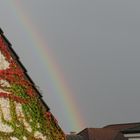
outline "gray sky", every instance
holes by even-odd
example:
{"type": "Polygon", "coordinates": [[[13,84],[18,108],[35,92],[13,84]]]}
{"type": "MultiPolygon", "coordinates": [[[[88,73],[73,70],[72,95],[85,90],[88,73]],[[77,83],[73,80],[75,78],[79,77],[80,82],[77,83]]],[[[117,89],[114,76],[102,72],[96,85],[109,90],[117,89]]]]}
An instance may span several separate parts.
{"type": "MultiPolygon", "coordinates": [[[[139,122],[140,110],[139,112],[140,105],[139,101],[140,97],[140,67],[139,63],[140,57],[140,7],[140,0],[134,0],[66,0],[23,0],[25,1],[17,0],[21,2],[18,8],[21,9],[21,13],[28,16],[34,27],[40,32],[42,37],[47,41],[47,46],[51,49],[57,63],[62,71],[68,86],[72,90],[71,94],[75,98],[77,109],[80,112],[85,124],[85,127],[101,127],[108,124],[116,123],[139,122]]],[[[40,88],[43,93],[44,99],[49,106],[59,122],[60,125],[65,132],[82,130],[84,128],[75,128],[70,125],[73,122],[68,122],[68,116],[65,112],[64,108],[65,104],[60,100],[61,97],[57,96],[57,92],[49,89],[48,85],[54,86],[47,76],[47,69],[44,65],[43,59],[33,46],[35,44],[31,40],[32,36],[27,31],[26,24],[18,11],[16,5],[17,1],[15,0],[0,0],[0,27],[4,30],[5,34],[13,45],[14,49],[20,57],[22,62],[27,69],[29,74],[34,81],[40,88]]],[[[76,114],[70,114],[73,116],[76,114]]]]}

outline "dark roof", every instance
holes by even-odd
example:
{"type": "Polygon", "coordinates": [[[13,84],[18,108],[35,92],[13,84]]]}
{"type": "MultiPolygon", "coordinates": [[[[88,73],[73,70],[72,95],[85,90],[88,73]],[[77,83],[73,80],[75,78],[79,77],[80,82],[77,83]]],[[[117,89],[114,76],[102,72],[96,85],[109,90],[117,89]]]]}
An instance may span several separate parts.
{"type": "Polygon", "coordinates": [[[84,138],[82,136],[78,135],[67,135],[66,138],[66,140],[84,140],[84,138]]]}
{"type": "Polygon", "coordinates": [[[126,124],[119,124],[109,125],[102,128],[87,128],[77,134],[81,136],[85,139],[83,140],[126,140],[128,139],[124,137],[122,133],[122,131],[128,129],[128,128],[132,128],[138,126],[140,126],[140,123],[130,123],[126,124]]]}
{"type": "Polygon", "coordinates": [[[3,33],[2,29],[0,27],[0,34],[3,33]]]}
{"type": "Polygon", "coordinates": [[[99,140],[114,140],[118,133],[118,131],[107,128],[88,128],[84,130],[79,133],[79,135],[83,136],[85,139],[86,140],[94,140],[92,139],[99,140]]]}
{"type": "Polygon", "coordinates": [[[120,130],[121,131],[125,129],[136,127],[140,125],[140,122],[136,123],[131,123],[117,124],[109,125],[102,127],[104,128],[108,128],[116,130],[120,130]]]}
{"type": "Polygon", "coordinates": [[[132,128],[131,128],[123,130],[122,133],[126,134],[133,133],[140,133],[140,125],[132,128]]]}

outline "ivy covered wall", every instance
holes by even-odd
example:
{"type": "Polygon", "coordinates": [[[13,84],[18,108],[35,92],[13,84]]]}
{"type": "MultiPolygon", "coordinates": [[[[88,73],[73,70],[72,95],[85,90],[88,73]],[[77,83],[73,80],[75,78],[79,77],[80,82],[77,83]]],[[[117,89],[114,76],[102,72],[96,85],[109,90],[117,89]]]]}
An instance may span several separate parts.
{"type": "Polygon", "coordinates": [[[41,102],[40,96],[37,93],[34,86],[30,80],[27,77],[25,72],[19,64],[18,62],[19,61],[14,58],[12,53],[8,46],[8,44],[3,37],[1,34],[0,39],[0,140],[65,140],[65,136],[64,134],[58,125],[57,122],[51,113],[41,102]]]}

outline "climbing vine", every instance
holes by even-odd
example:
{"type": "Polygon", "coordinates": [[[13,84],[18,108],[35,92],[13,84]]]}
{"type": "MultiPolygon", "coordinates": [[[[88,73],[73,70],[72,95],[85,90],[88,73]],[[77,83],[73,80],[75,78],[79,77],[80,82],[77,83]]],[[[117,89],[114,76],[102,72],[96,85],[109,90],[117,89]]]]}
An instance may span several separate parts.
{"type": "Polygon", "coordinates": [[[27,79],[24,71],[18,63],[11,55],[11,53],[6,43],[3,39],[1,35],[0,38],[0,50],[3,55],[5,59],[9,64],[8,68],[4,69],[0,69],[0,81],[4,81],[5,82],[0,82],[0,99],[4,99],[8,101],[9,101],[10,116],[11,120],[6,120],[4,116],[4,113],[0,104],[0,107],[1,123],[10,127],[13,130],[10,132],[4,132],[0,131],[0,139],[9,140],[14,140],[14,137],[20,140],[64,140],[65,138],[64,134],[63,133],[57,124],[57,122],[52,114],[48,110],[44,111],[42,106],[41,101],[34,88],[34,85],[27,79]]]}

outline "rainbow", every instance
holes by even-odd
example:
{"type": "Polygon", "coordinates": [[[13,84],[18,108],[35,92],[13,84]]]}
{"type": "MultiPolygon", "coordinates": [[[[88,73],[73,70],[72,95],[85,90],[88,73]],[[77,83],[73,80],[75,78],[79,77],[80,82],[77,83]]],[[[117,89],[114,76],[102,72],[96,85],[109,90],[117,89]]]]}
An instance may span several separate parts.
{"type": "Polygon", "coordinates": [[[77,106],[75,99],[72,95],[71,93],[73,92],[69,87],[66,81],[62,71],[60,70],[59,66],[56,62],[56,60],[53,54],[51,49],[47,46],[47,43],[44,38],[43,40],[43,35],[40,33],[39,32],[32,22],[28,16],[28,15],[22,6],[22,5],[21,1],[17,0],[12,0],[10,3],[10,4],[15,11],[14,11],[18,19],[21,23],[25,31],[26,31],[32,42],[34,47],[40,55],[41,56],[42,62],[45,66],[46,67],[46,71],[51,79],[52,88],[54,88],[57,97],[58,95],[65,108],[65,110],[64,111],[67,117],[68,118],[64,118],[68,121],[68,124],[71,129],[72,130],[77,131],[81,130],[85,127],[84,120],[81,115],[77,106]]]}

